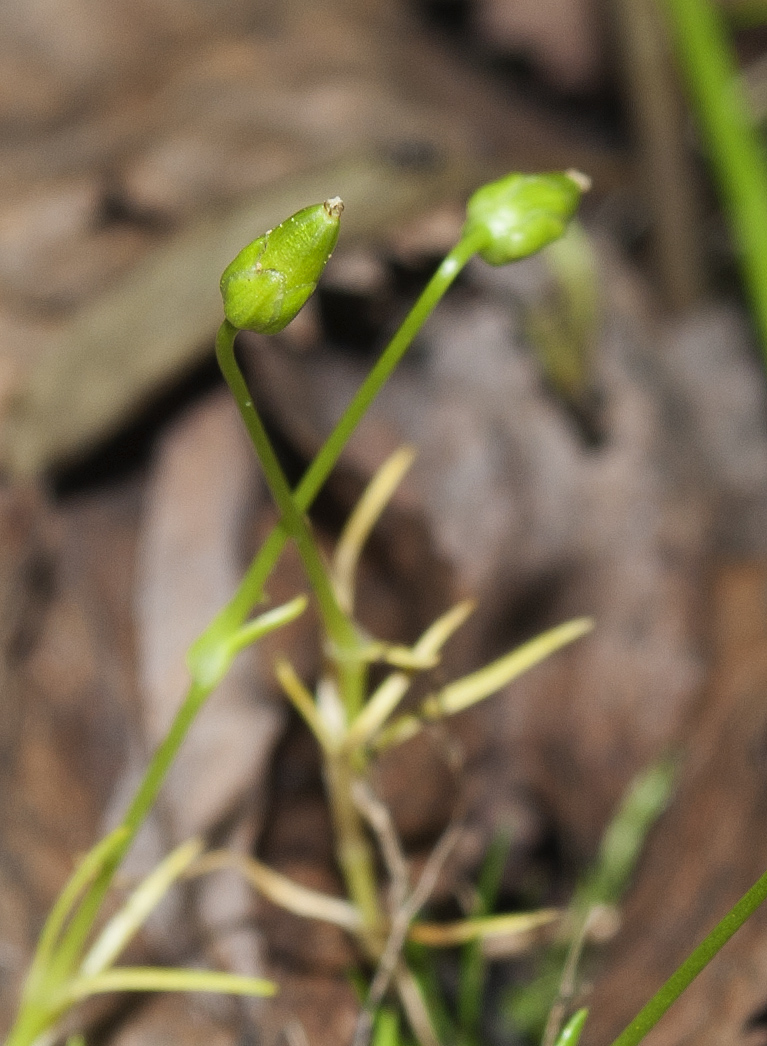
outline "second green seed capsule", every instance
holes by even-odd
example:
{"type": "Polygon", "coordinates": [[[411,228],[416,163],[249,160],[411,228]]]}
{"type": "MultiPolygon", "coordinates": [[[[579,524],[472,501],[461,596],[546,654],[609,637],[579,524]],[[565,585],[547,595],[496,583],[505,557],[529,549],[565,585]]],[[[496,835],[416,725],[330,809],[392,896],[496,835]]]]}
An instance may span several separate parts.
{"type": "Polygon", "coordinates": [[[312,293],[337,241],[343,204],[339,197],[333,197],[323,203],[304,208],[245,247],[224,271],[220,283],[226,318],[235,328],[269,334],[278,333],[295,317],[312,293]]]}

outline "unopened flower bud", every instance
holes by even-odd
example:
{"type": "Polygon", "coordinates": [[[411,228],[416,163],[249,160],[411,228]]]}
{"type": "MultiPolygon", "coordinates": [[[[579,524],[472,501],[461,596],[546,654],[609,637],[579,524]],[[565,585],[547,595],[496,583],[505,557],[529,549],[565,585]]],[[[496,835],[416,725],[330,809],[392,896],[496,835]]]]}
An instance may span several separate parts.
{"type": "Polygon", "coordinates": [[[588,189],[590,183],[586,176],[574,171],[530,175],[515,173],[484,186],[475,192],[467,203],[467,220],[463,229],[463,238],[476,234],[479,230],[485,231],[486,241],[478,250],[479,255],[491,265],[502,265],[533,253],[561,236],[579,204],[582,193],[588,189]]]}
{"type": "Polygon", "coordinates": [[[281,331],[296,315],[313,292],[337,241],[343,203],[338,196],[323,203],[304,208],[245,247],[224,271],[220,284],[226,318],[236,328],[271,334],[281,331]]]}

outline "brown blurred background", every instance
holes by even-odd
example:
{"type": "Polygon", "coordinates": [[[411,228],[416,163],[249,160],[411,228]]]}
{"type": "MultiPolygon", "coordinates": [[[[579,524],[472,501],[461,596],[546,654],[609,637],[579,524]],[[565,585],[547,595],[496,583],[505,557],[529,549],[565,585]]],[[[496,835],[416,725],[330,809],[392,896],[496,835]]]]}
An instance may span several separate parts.
{"type": "MultiPolygon", "coordinates": [[[[538,669],[495,700],[382,760],[376,780],[415,863],[422,861],[457,807],[464,811],[462,840],[434,902],[451,912],[499,829],[512,835],[503,902],[561,903],[594,854],[602,831],[633,773],[672,750],[681,760],[677,796],[650,841],[623,924],[595,981],[587,1044],[608,1043],[690,946],[767,865],[765,782],[767,425],[764,374],[739,289],[734,250],[716,202],[659,12],[651,0],[9,0],[0,7],[0,1018],[7,1027],[36,934],[73,861],[118,814],[185,690],[184,650],[224,602],[274,517],[237,416],[216,375],[211,344],[221,317],[218,275],[243,244],[299,207],[339,193],[345,202],[342,237],[316,298],[279,338],[241,337],[243,359],[291,475],[297,477],[461,225],[463,201],[478,184],[511,170],[581,169],[593,179],[576,245],[575,300],[551,254],[500,271],[473,263],[437,312],[350,447],[313,518],[327,546],[374,468],[401,442],[414,442],[420,456],[363,564],[360,617],[381,638],[410,641],[456,598],[476,596],[479,610],[455,642],[437,679],[468,670],[571,614],[594,614],[594,636],[538,669]]],[[[215,877],[172,898],[135,947],[137,960],[203,963],[275,977],[283,988],[277,1001],[256,1005],[171,997],[105,1002],[86,1014],[90,1044],[349,1042],[357,1006],[345,973],[355,957],[339,932],[284,915],[231,878],[215,877]]],[[[122,888],[188,834],[252,851],[311,887],[338,890],[315,753],[274,690],[273,640],[239,662],[193,732],[156,815],[126,867],[122,888]]],[[[756,919],[648,1043],[764,1044],[767,970],[764,920],[756,919]]],[[[733,34],[758,117],[765,35],[754,28],[733,34]]],[[[309,619],[284,640],[307,681],[317,676],[318,645],[309,619]]],[[[303,588],[299,567],[288,554],[269,586],[275,602],[303,588]]],[[[501,988],[521,973],[510,959],[497,968],[501,988]]],[[[489,1020],[488,1041],[519,1042],[489,1020]]]]}

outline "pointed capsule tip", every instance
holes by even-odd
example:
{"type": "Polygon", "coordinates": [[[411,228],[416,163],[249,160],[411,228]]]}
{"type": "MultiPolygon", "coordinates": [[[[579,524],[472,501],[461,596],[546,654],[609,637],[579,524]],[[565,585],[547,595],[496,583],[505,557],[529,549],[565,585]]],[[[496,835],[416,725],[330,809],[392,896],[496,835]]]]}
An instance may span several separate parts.
{"type": "Polygon", "coordinates": [[[568,169],[565,173],[577,186],[582,193],[589,192],[593,184],[590,176],[576,169],[568,169]]]}
{"type": "Polygon", "coordinates": [[[329,216],[339,218],[344,209],[344,205],[342,199],[337,195],[326,200],[323,205],[325,210],[329,216]]]}

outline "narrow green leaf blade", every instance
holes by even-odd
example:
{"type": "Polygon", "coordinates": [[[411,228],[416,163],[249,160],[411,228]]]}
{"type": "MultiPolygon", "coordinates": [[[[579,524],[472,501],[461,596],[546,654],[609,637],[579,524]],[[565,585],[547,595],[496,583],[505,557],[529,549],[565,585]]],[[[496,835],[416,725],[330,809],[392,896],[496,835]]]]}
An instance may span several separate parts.
{"type": "Polygon", "coordinates": [[[584,1008],[577,1011],[570,1019],[562,1030],[556,1041],[555,1046],[577,1046],[588,1015],[588,1009],[584,1008]]]}

